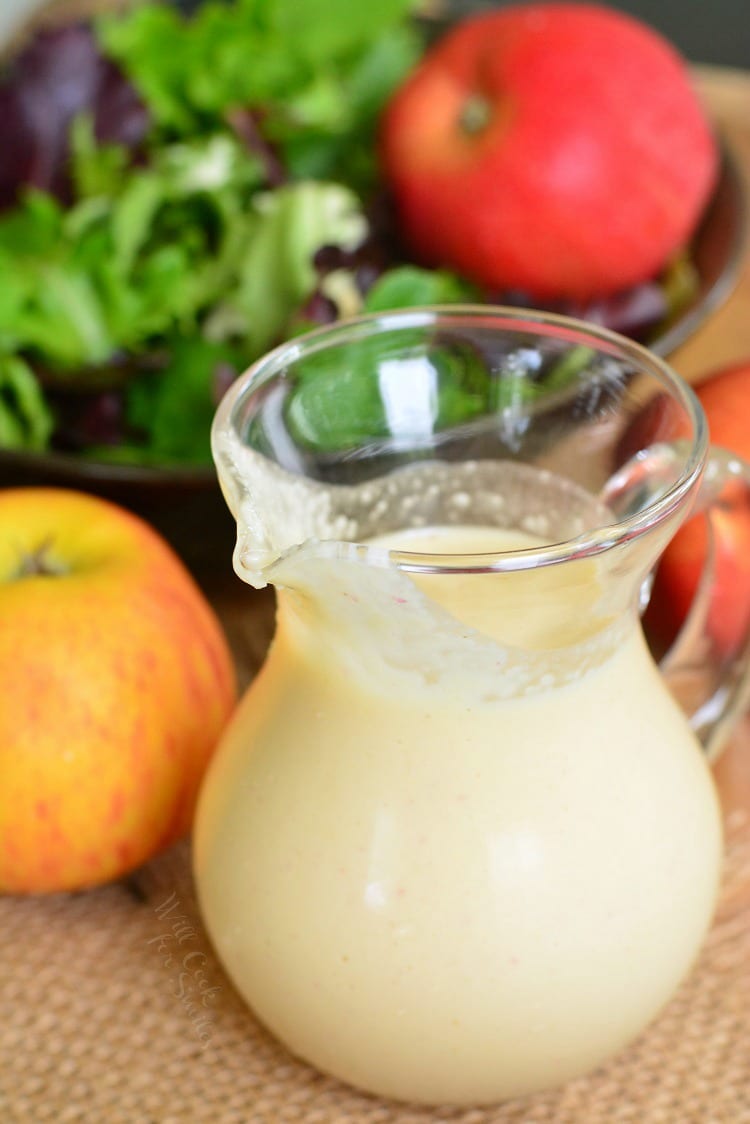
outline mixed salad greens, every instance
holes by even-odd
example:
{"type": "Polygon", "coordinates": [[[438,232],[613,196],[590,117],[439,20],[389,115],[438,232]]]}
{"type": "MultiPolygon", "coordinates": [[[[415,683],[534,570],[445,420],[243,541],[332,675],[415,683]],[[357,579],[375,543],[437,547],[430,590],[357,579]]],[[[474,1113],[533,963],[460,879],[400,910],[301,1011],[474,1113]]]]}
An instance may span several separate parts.
{"type": "MultiPolygon", "coordinates": [[[[422,304],[493,299],[523,303],[522,295],[482,293],[456,274],[411,265],[402,252],[378,172],[375,137],[380,110],[424,49],[411,0],[389,0],[353,5],[347,0],[207,0],[190,19],[164,4],[146,3],[128,13],[43,33],[7,65],[0,81],[0,110],[8,143],[0,171],[0,448],[73,451],[100,460],[164,465],[209,463],[209,427],[218,401],[231,380],[267,348],[307,328],[355,313],[422,304]]],[[[691,285],[684,263],[672,276],[589,310],[567,309],[633,334],[662,321],[691,285]]],[[[476,407],[473,382],[462,389],[459,376],[447,382],[443,410],[461,417],[476,407]]],[[[325,440],[347,444],[346,410],[325,440]]]]}

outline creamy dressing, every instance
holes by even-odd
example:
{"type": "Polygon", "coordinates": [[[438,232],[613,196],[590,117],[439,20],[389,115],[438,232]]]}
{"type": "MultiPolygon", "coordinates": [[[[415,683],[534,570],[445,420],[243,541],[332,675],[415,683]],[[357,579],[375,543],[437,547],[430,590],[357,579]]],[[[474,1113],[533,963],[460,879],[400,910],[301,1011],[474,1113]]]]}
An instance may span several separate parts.
{"type": "Polygon", "coordinates": [[[720,864],[720,822],[714,790],[701,752],[650,658],[635,614],[607,615],[597,568],[591,559],[515,574],[410,574],[382,564],[385,549],[451,553],[530,549],[539,541],[518,531],[456,526],[399,532],[376,540],[378,566],[356,559],[279,567],[279,626],[268,660],[235,717],[204,784],[195,831],[195,870],[202,913],[218,954],[238,989],[261,1020],[299,1057],[361,1088],[396,1098],[429,1102],[491,1102],[547,1087],[595,1067],[636,1036],[663,1006],[693,962],[712,915],[720,864]]]}

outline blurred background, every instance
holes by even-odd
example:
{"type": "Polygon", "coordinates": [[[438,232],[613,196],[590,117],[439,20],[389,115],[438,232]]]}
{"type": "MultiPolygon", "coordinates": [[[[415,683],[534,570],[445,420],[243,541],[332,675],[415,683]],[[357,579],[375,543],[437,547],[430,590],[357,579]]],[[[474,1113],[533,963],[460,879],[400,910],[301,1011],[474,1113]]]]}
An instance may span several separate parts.
{"type": "MultiPolygon", "coordinates": [[[[692,62],[750,68],[750,25],[748,0],[662,0],[618,0],[608,5],[643,19],[666,35],[688,59],[692,62]]],[[[0,43],[14,33],[27,14],[48,5],[69,6],[72,10],[81,5],[80,0],[0,0],[0,43]]],[[[431,0],[429,8],[462,13],[504,6],[502,0],[431,0]]],[[[179,0],[179,5],[186,9],[195,6],[197,0],[179,0]]]]}
{"type": "MultiPolygon", "coordinates": [[[[747,0],[674,0],[608,0],[608,6],[624,11],[645,21],[668,37],[688,59],[694,62],[750,68],[750,6],[747,0]]],[[[442,5],[458,12],[469,12],[505,6],[502,0],[452,0],[450,4],[442,5]]]]}

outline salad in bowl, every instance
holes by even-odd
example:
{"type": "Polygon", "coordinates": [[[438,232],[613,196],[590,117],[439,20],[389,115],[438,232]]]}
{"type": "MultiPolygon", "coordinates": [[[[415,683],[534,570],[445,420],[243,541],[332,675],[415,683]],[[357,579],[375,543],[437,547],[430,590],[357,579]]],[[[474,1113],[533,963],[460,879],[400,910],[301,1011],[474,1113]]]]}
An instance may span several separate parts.
{"type": "MultiPolygon", "coordinates": [[[[170,5],[152,3],[39,32],[6,62],[0,81],[5,153],[0,172],[0,471],[5,484],[39,468],[43,477],[103,487],[108,481],[215,486],[208,432],[218,401],[233,379],[268,348],[310,328],[346,316],[412,305],[480,302],[530,304],[529,293],[487,287],[442,263],[427,265],[411,256],[378,156],[378,128],[385,106],[423,57],[437,26],[405,0],[355,6],[341,0],[207,0],[189,18],[170,5]]],[[[718,295],[733,240],[725,212],[738,206],[724,169],[718,259],[709,206],[696,238],[655,275],[624,291],[545,305],[605,324],[663,351],[679,342],[718,295]]],[[[456,410],[464,409],[460,386],[448,388],[456,410]]]]}

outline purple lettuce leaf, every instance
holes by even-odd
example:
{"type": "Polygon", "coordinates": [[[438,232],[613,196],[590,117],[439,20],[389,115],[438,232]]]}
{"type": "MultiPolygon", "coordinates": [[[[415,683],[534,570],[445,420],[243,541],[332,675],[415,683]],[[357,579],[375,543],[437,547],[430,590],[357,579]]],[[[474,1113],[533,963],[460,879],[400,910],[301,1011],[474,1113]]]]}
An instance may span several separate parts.
{"type": "Polygon", "coordinates": [[[113,62],[102,55],[91,28],[82,23],[42,31],[9,63],[0,79],[0,119],[3,123],[3,156],[0,162],[0,208],[12,207],[25,187],[32,187],[52,193],[63,201],[69,201],[70,191],[68,168],[70,126],[76,116],[83,113],[91,114],[96,139],[101,143],[120,144],[130,151],[136,151],[143,141],[150,126],[148,110],[135,89],[113,62]]]}

